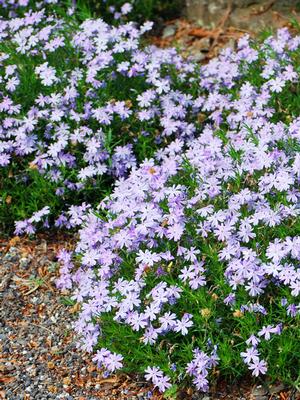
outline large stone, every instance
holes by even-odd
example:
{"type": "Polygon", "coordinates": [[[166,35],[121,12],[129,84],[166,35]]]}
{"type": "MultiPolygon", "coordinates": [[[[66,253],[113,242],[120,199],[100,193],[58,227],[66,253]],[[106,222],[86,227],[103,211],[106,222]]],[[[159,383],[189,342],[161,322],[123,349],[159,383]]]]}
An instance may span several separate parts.
{"type": "Polygon", "coordinates": [[[276,28],[282,25],[282,23],[288,21],[295,7],[295,3],[287,0],[275,0],[270,3],[270,0],[232,0],[231,2],[228,0],[186,0],[186,12],[188,19],[196,21],[203,27],[216,28],[223,19],[226,14],[227,16],[226,21],[223,21],[225,25],[250,31],[251,32],[256,32],[268,27],[272,26],[276,28]],[[225,13],[230,5],[230,9],[228,15],[225,13]]]}

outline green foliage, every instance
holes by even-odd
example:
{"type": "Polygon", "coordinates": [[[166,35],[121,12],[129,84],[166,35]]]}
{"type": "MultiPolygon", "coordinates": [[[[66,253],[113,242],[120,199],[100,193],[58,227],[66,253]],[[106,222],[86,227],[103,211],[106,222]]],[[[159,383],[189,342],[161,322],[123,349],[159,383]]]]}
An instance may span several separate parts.
{"type": "MultiPolygon", "coordinates": [[[[172,0],[168,1],[160,0],[135,0],[133,4],[133,10],[130,14],[130,19],[138,22],[142,22],[146,20],[158,21],[160,19],[164,19],[169,20],[181,16],[185,5],[183,0],[172,0]]],[[[113,13],[108,9],[112,6],[118,11],[120,11],[121,7],[125,2],[124,0],[109,0],[105,1],[91,0],[79,0],[79,8],[88,9],[95,16],[99,16],[103,18],[107,21],[113,23],[115,23],[113,13]]]]}

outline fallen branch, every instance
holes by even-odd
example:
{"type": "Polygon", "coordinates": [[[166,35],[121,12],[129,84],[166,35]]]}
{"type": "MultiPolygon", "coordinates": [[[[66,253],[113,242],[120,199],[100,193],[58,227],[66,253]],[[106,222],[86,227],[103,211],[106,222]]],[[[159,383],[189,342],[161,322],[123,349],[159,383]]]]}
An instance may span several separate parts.
{"type": "Polygon", "coordinates": [[[256,11],[251,12],[250,15],[256,16],[257,15],[261,15],[265,13],[271,9],[275,2],[275,0],[272,0],[271,2],[264,7],[261,7],[261,9],[256,11]]]}
{"type": "Polygon", "coordinates": [[[223,17],[220,21],[218,25],[217,34],[214,38],[213,42],[210,48],[209,53],[210,54],[216,45],[220,36],[223,31],[224,26],[228,19],[232,11],[232,0],[230,0],[228,3],[227,9],[223,17]]]}

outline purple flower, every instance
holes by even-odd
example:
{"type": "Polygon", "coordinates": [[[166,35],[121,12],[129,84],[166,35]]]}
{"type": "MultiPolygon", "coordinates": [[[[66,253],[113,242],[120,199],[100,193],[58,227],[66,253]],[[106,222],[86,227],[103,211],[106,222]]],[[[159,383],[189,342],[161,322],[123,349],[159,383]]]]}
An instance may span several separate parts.
{"type": "Polygon", "coordinates": [[[259,336],[263,336],[265,340],[270,340],[271,336],[272,333],[277,334],[279,334],[281,330],[280,329],[278,326],[275,327],[271,325],[267,325],[269,326],[264,326],[258,333],[259,336]]]}
{"type": "Polygon", "coordinates": [[[249,369],[252,370],[252,375],[257,377],[260,374],[265,374],[267,371],[267,365],[265,361],[263,360],[254,359],[252,363],[249,364],[249,369]]]}
{"type": "Polygon", "coordinates": [[[124,366],[123,365],[122,361],[124,357],[119,354],[111,353],[109,356],[105,357],[104,364],[108,371],[113,372],[118,369],[120,369],[124,366]]]}
{"type": "Polygon", "coordinates": [[[188,327],[189,329],[192,325],[193,327],[193,322],[191,319],[192,316],[188,314],[185,314],[182,318],[181,320],[177,320],[175,323],[174,330],[175,332],[179,332],[184,336],[188,334],[188,327]]]}
{"type": "Polygon", "coordinates": [[[252,335],[249,337],[250,338],[246,340],[246,344],[249,345],[251,344],[254,348],[255,347],[259,344],[260,341],[261,340],[254,335],[252,335]]]}
{"type": "Polygon", "coordinates": [[[253,362],[258,360],[259,358],[259,354],[258,350],[254,347],[251,347],[247,349],[246,352],[241,352],[241,356],[246,364],[250,364],[252,360],[253,362]]]}
{"type": "Polygon", "coordinates": [[[170,378],[165,375],[164,376],[162,371],[157,367],[147,367],[145,371],[146,372],[145,376],[146,380],[151,380],[155,387],[159,387],[158,388],[161,392],[165,392],[167,389],[171,387],[170,378]]]}

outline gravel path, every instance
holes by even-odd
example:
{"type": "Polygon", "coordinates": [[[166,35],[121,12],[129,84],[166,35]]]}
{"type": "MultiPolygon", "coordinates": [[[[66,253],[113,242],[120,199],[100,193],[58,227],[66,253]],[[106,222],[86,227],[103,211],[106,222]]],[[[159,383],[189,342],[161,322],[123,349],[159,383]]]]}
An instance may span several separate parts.
{"type": "MultiPolygon", "coordinates": [[[[79,309],[70,301],[68,292],[61,293],[54,287],[58,271],[56,255],[60,247],[71,247],[71,239],[62,236],[53,238],[40,236],[37,240],[14,238],[9,241],[0,240],[0,399],[13,400],[45,400],[49,399],[80,400],[123,400],[158,400],[162,398],[149,387],[137,378],[121,375],[104,378],[91,361],[89,355],[85,356],[77,350],[71,325],[79,309]]],[[[299,394],[287,390],[281,385],[273,387],[273,393],[267,393],[263,387],[253,387],[250,382],[230,388],[225,385],[214,389],[214,395],[193,394],[189,391],[181,394],[178,399],[207,400],[293,400],[300,399],[299,394]]]]}

